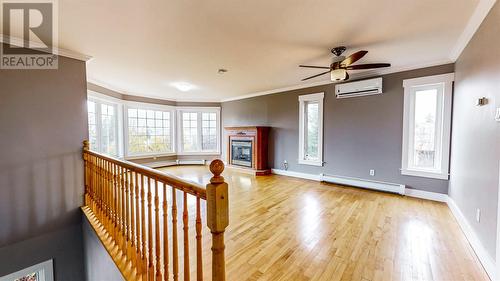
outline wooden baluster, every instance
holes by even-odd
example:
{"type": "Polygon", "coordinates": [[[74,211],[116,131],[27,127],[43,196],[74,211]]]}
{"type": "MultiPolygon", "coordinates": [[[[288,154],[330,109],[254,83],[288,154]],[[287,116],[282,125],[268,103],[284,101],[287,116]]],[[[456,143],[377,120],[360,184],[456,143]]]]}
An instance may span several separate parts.
{"type": "Polygon", "coordinates": [[[97,219],[100,219],[100,202],[99,198],[100,184],[100,175],[99,164],[99,160],[96,156],[95,158],[95,162],[96,178],[95,196],[96,206],[96,212],[95,212],[97,219]]]}
{"type": "Polygon", "coordinates": [[[189,281],[190,280],[189,259],[189,237],[188,214],[187,193],[183,191],[183,219],[184,249],[184,279],[185,281],[189,281]]]}
{"type": "Polygon", "coordinates": [[[177,231],[177,203],[176,194],[176,190],[172,185],[172,239],[172,243],[173,259],[172,263],[173,267],[173,277],[174,281],[178,281],[178,252],[177,231]]]}
{"type": "Polygon", "coordinates": [[[103,215],[102,196],[102,176],[101,159],[99,158],[97,158],[98,176],[98,199],[99,221],[102,222],[103,220],[103,215]]]}
{"type": "Polygon", "coordinates": [[[225,229],[228,225],[229,221],[228,204],[228,185],[224,182],[224,178],[220,176],[224,169],[224,165],[222,161],[218,159],[211,161],[210,170],[213,175],[206,187],[207,197],[207,225],[210,229],[212,234],[212,280],[225,281],[225,254],[224,235],[225,229]]]}
{"type": "Polygon", "coordinates": [[[93,202],[93,182],[94,178],[93,171],[92,157],[91,155],[87,155],[87,161],[89,168],[89,192],[88,196],[89,200],[89,204],[88,205],[91,210],[93,210],[92,206],[93,202]]]}
{"type": "Polygon", "coordinates": [[[113,210],[114,230],[114,238],[116,243],[118,243],[118,234],[119,236],[118,230],[119,232],[118,223],[118,198],[119,200],[118,192],[117,171],[117,165],[113,163],[113,170],[112,168],[113,174],[113,196],[114,200],[113,205],[113,210]]]}
{"type": "Polygon", "coordinates": [[[153,225],[152,224],[152,206],[151,181],[149,177],[148,178],[148,193],[147,197],[148,203],[148,251],[149,255],[148,260],[149,264],[148,265],[148,280],[154,280],[154,266],[153,261],[154,263],[153,256],[153,238],[152,233],[153,235],[152,229],[153,225]]]}
{"type": "Polygon", "coordinates": [[[164,273],[164,281],[168,281],[169,277],[169,267],[168,269],[169,261],[168,240],[168,216],[167,191],[167,187],[166,183],[163,183],[163,238],[164,246],[163,244],[164,249],[163,253],[164,261],[163,267],[164,273]]]}
{"type": "Polygon", "coordinates": [[[108,210],[109,212],[108,205],[108,185],[109,183],[107,167],[108,161],[103,159],[103,171],[104,175],[103,180],[103,199],[104,211],[105,217],[103,222],[106,232],[108,231],[109,225],[109,217],[108,210]]]}
{"type": "Polygon", "coordinates": [[[202,226],[201,221],[200,200],[201,202],[200,197],[196,197],[196,230],[197,252],[197,279],[198,281],[202,281],[203,279],[203,273],[202,252],[202,226]]]}
{"type": "Polygon", "coordinates": [[[108,161],[108,199],[109,219],[108,217],[109,225],[109,232],[112,238],[113,236],[114,231],[113,212],[113,199],[114,201],[113,192],[113,176],[112,169],[113,165],[112,162],[108,161]]]}
{"type": "Polygon", "coordinates": [[[146,205],[145,196],[144,175],[141,174],[141,224],[142,252],[142,264],[141,268],[142,276],[143,281],[145,281],[147,277],[147,255],[146,234],[146,217],[145,213],[146,205]]]}
{"type": "Polygon", "coordinates": [[[154,200],[155,208],[155,241],[156,255],[156,279],[157,281],[161,281],[162,277],[161,270],[161,253],[160,230],[160,226],[159,205],[159,196],[158,181],[159,180],[155,179],[155,196],[154,200]]]}
{"type": "Polygon", "coordinates": [[[117,240],[116,242],[120,251],[122,250],[122,220],[121,205],[122,207],[121,201],[122,203],[121,196],[121,168],[118,164],[116,167],[117,189],[116,188],[117,194],[117,215],[116,213],[117,221],[117,240]]]}
{"type": "Polygon", "coordinates": [[[103,190],[104,200],[105,214],[104,227],[107,233],[109,230],[109,204],[108,199],[109,181],[108,166],[109,162],[107,160],[103,160],[104,181],[103,190]]]}
{"type": "Polygon", "coordinates": [[[135,256],[137,272],[139,275],[141,272],[141,268],[142,264],[141,257],[141,240],[140,233],[141,235],[140,226],[140,212],[139,191],[139,185],[138,174],[139,173],[135,172],[135,190],[136,218],[136,252],[135,256]]]}
{"type": "Polygon", "coordinates": [[[136,254],[135,243],[136,239],[135,232],[136,234],[135,227],[135,214],[134,193],[134,185],[136,185],[136,183],[134,179],[133,171],[131,169],[130,174],[130,220],[131,226],[130,224],[131,234],[130,246],[131,250],[130,256],[134,269],[136,266],[136,254]]]}
{"type": "Polygon", "coordinates": [[[127,254],[126,248],[127,250],[126,239],[126,230],[125,209],[125,170],[122,166],[120,169],[121,185],[121,237],[121,247],[123,255],[127,254]]]}
{"type": "Polygon", "coordinates": [[[125,214],[126,236],[126,251],[127,261],[130,260],[131,253],[130,242],[131,229],[130,228],[131,224],[130,223],[130,197],[129,199],[130,193],[130,182],[129,178],[130,174],[130,170],[126,170],[125,173],[125,182],[126,180],[125,187],[125,214]]]}
{"type": "Polygon", "coordinates": [[[89,159],[90,175],[91,179],[90,177],[90,202],[89,206],[92,211],[95,215],[94,204],[94,184],[95,180],[94,167],[94,157],[91,155],[89,155],[89,159]]]}

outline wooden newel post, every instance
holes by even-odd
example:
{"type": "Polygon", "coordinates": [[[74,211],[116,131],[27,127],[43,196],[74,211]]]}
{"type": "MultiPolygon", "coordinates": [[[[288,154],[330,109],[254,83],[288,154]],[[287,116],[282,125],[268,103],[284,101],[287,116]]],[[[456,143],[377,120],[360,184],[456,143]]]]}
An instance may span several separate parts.
{"type": "Polygon", "coordinates": [[[218,159],[211,161],[210,170],[213,175],[206,187],[207,199],[207,225],[210,229],[212,234],[212,281],[225,281],[225,255],[224,232],[229,223],[228,200],[228,186],[221,174],[224,169],[224,165],[222,161],[218,159]]]}

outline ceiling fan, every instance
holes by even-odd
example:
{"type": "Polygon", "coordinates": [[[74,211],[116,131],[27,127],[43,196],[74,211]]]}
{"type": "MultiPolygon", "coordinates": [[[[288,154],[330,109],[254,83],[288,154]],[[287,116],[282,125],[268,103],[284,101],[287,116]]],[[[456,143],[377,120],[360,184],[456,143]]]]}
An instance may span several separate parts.
{"type": "Polygon", "coordinates": [[[303,65],[299,65],[299,67],[310,68],[327,69],[329,70],[306,78],[302,79],[302,81],[308,80],[325,74],[330,73],[331,81],[344,81],[349,79],[349,75],[346,70],[358,70],[380,68],[385,67],[389,67],[392,65],[388,63],[377,63],[369,64],[351,65],[366,55],[369,51],[359,51],[347,57],[341,56],[346,49],[347,48],[343,46],[332,48],[331,52],[335,55],[335,60],[329,67],[317,66],[303,65]]]}

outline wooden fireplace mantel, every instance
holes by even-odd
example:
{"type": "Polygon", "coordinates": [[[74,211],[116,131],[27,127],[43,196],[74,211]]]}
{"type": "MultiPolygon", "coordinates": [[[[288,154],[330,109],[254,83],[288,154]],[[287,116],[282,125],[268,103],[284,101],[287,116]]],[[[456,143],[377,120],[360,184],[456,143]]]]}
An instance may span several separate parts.
{"type": "Polygon", "coordinates": [[[268,165],[268,139],[270,127],[266,126],[229,126],[225,128],[227,136],[227,162],[230,167],[235,167],[248,170],[257,175],[265,175],[270,174],[271,171],[268,165]],[[252,167],[244,167],[232,164],[232,151],[231,146],[232,140],[250,140],[252,143],[252,167]]]}

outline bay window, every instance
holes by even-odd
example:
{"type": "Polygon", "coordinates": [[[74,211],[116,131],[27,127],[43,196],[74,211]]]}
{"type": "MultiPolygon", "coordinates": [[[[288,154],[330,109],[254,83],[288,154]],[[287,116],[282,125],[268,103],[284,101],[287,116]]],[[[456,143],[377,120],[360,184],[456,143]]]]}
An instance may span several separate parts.
{"type": "Polygon", "coordinates": [[[131,103],[126,106],[126,135],[126,155],[134,157],[138,156],[161,155],[171,154],[175,153],[173,128],[174,120],[173,108],[165,106],[159,106],[131,103]]]}
{"type": "Polygon", "coordinates": [[[219,108],[183,108],[178,111],[179,116],[180,140],[180,154],[220,153],[220,112],[219,108]]]}
{"type": "Polygon", "coordinates": [[[220,107],[180,107],[137,102],[126,101],[89,91],[87,102],[89,141],[91,150],[117,157],[125,157],[126,159],[184,154],[209,155],[220,154],[220,107]]]}
{"type": "Polygon", "coordinates": [[[442,179],[448,179],[451,118],[452,86],[454,75],[452,74],[439,75],[405,80],[403,81],[404,90],[404,111],[402,167],[401,173],[405,175],[418,176],[442,179]]]}
{"type": "Polygon", "coordinates": [[[118,127],[119,113],[118,105],[114,103],[96,98],[89,98],[87,102],[89,137],[90,148],[95,151],[113,156],[119,156],[119,131],[118,127]]]}
{"type": "Polygon", "coordinates": [[[298,160],[299,164],[303,164],[321,166],[323,165],[323,117],[323,105],[324,93],[320,93],[316,94],[304,95],[299,96],[299,158],[298,160]]]}

